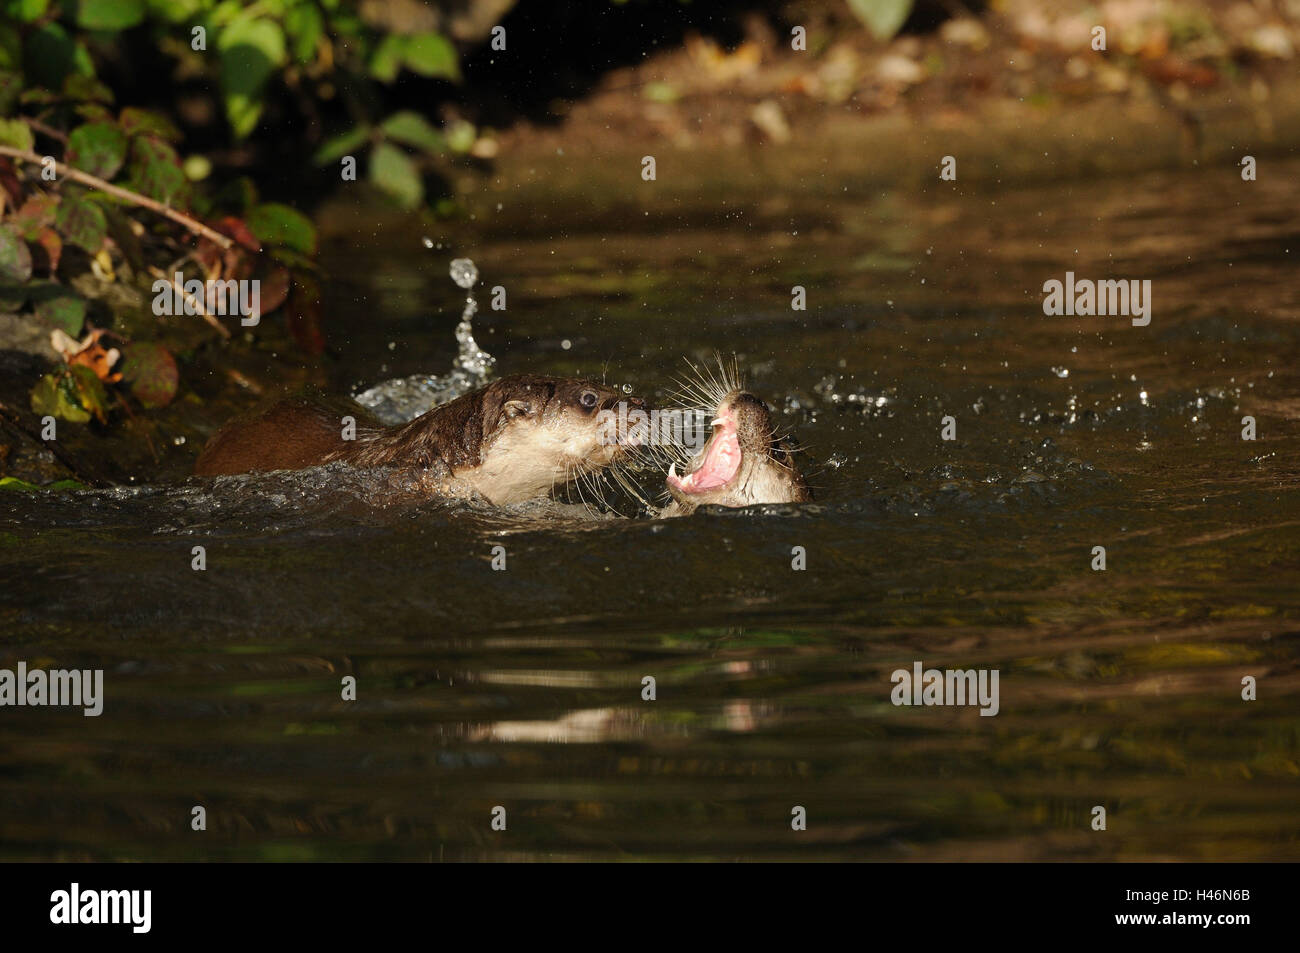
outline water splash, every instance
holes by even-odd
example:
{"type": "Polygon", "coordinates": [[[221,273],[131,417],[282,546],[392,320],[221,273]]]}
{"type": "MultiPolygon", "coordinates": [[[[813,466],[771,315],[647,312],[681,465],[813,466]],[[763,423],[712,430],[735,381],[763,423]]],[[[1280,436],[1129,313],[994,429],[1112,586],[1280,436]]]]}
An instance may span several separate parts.
{"type": "Polygon", "coordinates": [[[471,259],[466,258],[452,259],[450,267],[450,274],[454,282],[463,289],[470,291],[478,278],[478,271],[471,259]]]}
{"type": "Polygon", "coordinates": [[[456,329],[456,337],[459,344],[459,352],[455,364],[456,369],[464,372],[476,380],[475,386],[486,382],[496,364],[495,358],[479,347],[473,336],[472,319],[477,310],[477,304],[472,289],[478,278],[478,272],[471,259],[463,258],[452,260],[449,273],[456,284],[467,291],[466,301],[461,320],[456,329]]]}
{"type": "MultiPolygon", "coordinates": [[[[472,320],[478,308],[473,289],[479,277],[477,268],[470,258],[457,258],[451,262],[449,272],[454,283],[467,292],[465,305],[455,333],[458,344],[458,354],[451,371],[445,375],[420,374],[384,381],[354,396],[357,402],[368,408],[384,423],[390,425],[409,421],[433,407],[446,402],[486,383],[492,376],[497,360],[478,345],[473,335],[472,320]]],[[[431,241],[425,238],[425,248],[433,248],[431,241]]]]}

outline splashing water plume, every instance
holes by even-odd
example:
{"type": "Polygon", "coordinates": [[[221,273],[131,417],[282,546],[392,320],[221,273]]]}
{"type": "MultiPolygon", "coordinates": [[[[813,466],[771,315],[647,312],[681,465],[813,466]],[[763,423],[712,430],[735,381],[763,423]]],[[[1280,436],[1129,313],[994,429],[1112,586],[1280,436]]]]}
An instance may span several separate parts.
{"type": "MultiPolygon", "coordinates": [[[[420,374],[385,381],[355,395],[357,402],[373,411],[380,420],[389,425],[410,421],[433,407],[446,402],[484,384],[491,378],[497,360],[478,345],[473,335],[472,320],[478,308],[473,289],[479,277],[477,268],[470,258],[458,258],[451,261],[449,272],[454,283],[467,292],[464,309],[455,333],[458,344],[458,354],[450,373],[443,375],[420,374]]],[[[424,247],[431,248],[433,244],[426,238],[424,247]]]]}

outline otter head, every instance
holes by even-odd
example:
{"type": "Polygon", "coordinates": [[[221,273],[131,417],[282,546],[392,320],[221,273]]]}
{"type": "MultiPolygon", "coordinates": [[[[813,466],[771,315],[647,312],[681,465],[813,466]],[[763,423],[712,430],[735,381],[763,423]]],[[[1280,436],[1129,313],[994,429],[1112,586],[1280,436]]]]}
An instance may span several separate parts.
{"type": "Polygon", "coordinates": [[[485,388],[484,409],[488,427],[480,452],[480,464],[470,478],[476,489],[491,502],[501,503],[531,499],[620,461],[638,441],[628,420],[631,412],[633,424],[646,402],[594,381],[522,375],[499,380],[485,388]]]}
{"type": "Polygon", "coordinates": [[[711,426],[712,434],[705,446],[692,462],[691,469],[683,476],[677,475],[675,464],[670,468],[667,478],[668,489],[676,504],[675,512],[689,512],[700,505],[739,507],[767,503],[805,502],[812,499],[810,489],[777,439],[770,409],[762,400],[748,391],[739,388],[730,390],[717,406],[711,426]]]}

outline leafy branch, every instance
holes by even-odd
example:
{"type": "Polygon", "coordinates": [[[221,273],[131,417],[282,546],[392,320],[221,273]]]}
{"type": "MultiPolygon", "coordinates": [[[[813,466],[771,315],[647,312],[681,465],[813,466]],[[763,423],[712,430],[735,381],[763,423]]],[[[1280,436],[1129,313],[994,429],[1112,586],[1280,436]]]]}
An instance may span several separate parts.
{"type": "Polygon", "coordinates": [[[224,250],[230,248],[233,243],[231,239],[199,221],[173,208],[134,191],[118,186],[46,156],[8,146],[0,145],[0,154],[36,164],[42,164],[48,160],[53,165],[58,176],[72,180],[166,217],[214,243],[224,250]]]}

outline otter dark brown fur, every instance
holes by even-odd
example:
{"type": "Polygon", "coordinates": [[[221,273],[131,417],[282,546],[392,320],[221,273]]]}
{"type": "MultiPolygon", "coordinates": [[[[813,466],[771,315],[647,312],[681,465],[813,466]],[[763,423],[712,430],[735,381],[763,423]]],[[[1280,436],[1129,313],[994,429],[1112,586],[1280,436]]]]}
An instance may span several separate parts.
{"type": "Polygon", "coordinates": [[[480,495],[497,505],[535,498],[575,478],[608,467],[627,451],[626,434],[610,434],[619,401],[640,409],[645,402],[596,382],[531,375],[505,377],[433,409],[405,425],[385,428],[358,404],[296,397],[283,400],[263,412],[229,424],[211,440],[196,462],[195,473],[202,476],[304,468],[339,461],[360,468],[386,467],[418,471],[421,483],[430,495],[480,495]],[[346,415],[355,418],[355,439],[344,439],[346,415]]]}

